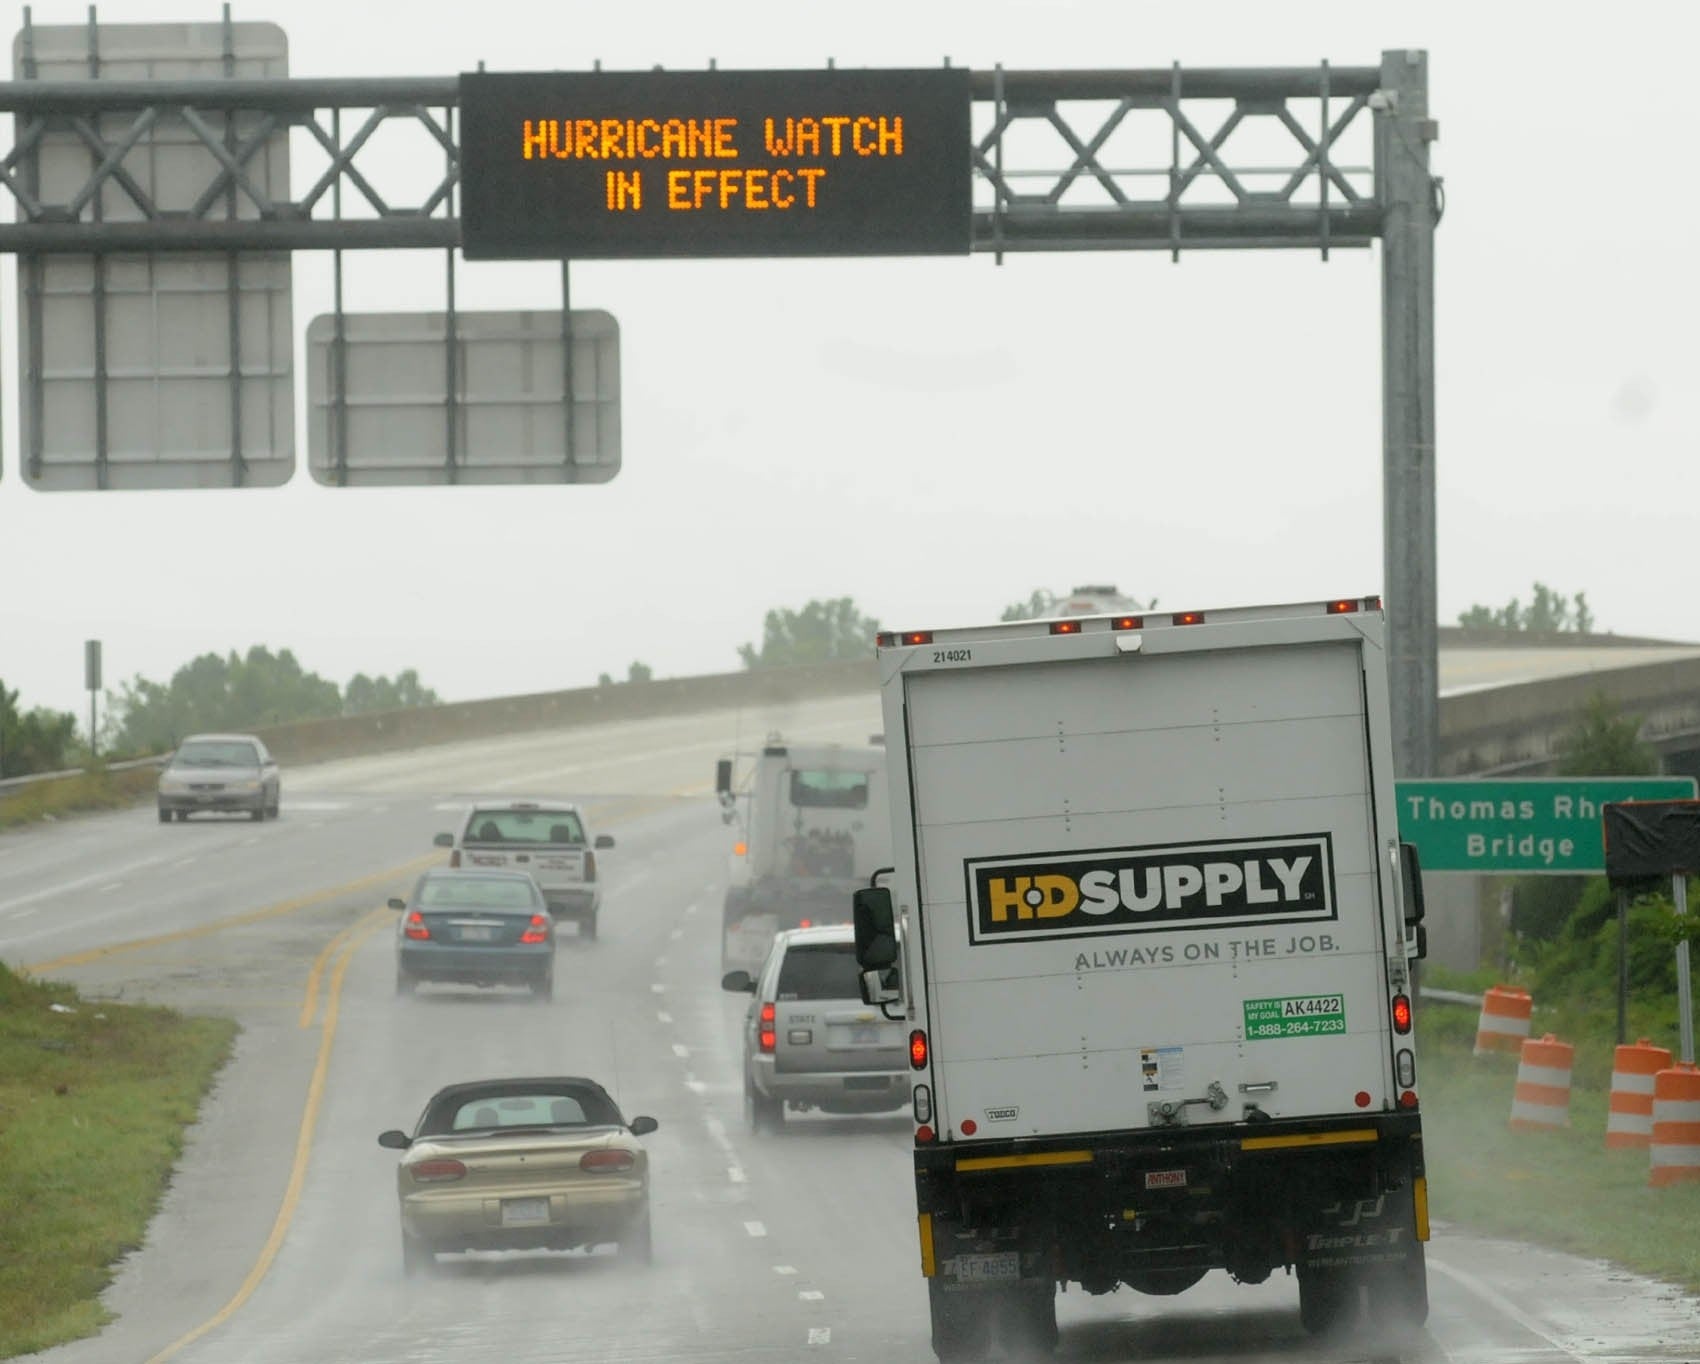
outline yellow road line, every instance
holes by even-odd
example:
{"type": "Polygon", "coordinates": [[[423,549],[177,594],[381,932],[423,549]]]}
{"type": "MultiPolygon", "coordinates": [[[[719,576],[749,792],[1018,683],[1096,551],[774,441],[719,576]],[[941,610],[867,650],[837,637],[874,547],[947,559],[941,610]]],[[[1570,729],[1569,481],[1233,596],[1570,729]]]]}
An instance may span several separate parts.
{"type": "Polygon", "coordinates": [[[146,1364],[161,1364],[203,1336],[226,1322],[246,1303],[272,1266],[298,1207],[310,1159],[315,1127],[323,1096],[340,1010],[340,997],[347,969],[357,950],[392,912],[381,906],[364,916],[350,931],[326,990],[326,1006],[321,1040],[302,1115],[290,1177],[269,1236],[250,1272],[231,1299],[208,1319],[149,1358],[146,1364]]]}
{"type": "Polygon", "coordinates": [[[304,1029],[311,1026],[316,1012],[321,977],[330,960],[352,931],[359,926],[358,922],[344,927],[327,942],[316,958],[308,976],[299,1018],[299,1026],[304,1029]]]}
{"type": "Polygon", "coordinates": [[[339,885],[247,912],[210,921],[193,927],[90,949],[31,964],[24,969],[33,974],[87,964],[107,957],[135,952],[195,939],[231,928],[244,926],[289,914],[415,874],[441,862],[442,853],[434,852],[404,864],[339,885]]]}

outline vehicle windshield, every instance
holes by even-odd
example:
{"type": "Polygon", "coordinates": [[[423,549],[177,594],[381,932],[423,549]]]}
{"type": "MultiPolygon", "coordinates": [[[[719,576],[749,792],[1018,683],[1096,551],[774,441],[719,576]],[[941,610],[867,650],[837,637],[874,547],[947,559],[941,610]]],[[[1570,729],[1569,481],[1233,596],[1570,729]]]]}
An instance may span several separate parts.
{"type": "Polygon", "coordinates": [[[793,943],[788,948],[780,968],[776,994],[780,1001],[841,1000],[860,1000],[859,971],[852,942],[838,943],[793,943]]]}
{"type": "Polygon", "coordinates": [[[421,1121],[418,1136],[544,1126],[623,1126],[623,1120],[615,1104],[601,1090],[582,1086],[544,1087],[448,1096],[433,1106],[421,1121]]]}
{"type": "Polygon", "coordinates": [[[471,816],[463,842],[484,844],[561,845],[582,844],[586,841],[582,824],[576,812],[555,810],[500,810],[480,809],[471,816]]]}
{"type": "Polygon", "coordinates": [[[863,809],[868,805],[869,777],[868,772],[824,769],[792,769],[790,779],[790,798],[793,805],[808,808],[863,809]]]}
{"type": "Polygon", "coordinates": [[[260,765],[257,747],[250,742],[238,740],[209,740],[186,743],[176,752],[172,765],[182,767],[256,767],[260,765]]]}
{"type": "Polygon", "coordinates": [[[541,904],[541,897],[529,881],[506,877],[446,876],[429,876],[422,880],[417,898],[420,905],[427,907],[457,907],[499,910],[533,910],[541,904]]]}

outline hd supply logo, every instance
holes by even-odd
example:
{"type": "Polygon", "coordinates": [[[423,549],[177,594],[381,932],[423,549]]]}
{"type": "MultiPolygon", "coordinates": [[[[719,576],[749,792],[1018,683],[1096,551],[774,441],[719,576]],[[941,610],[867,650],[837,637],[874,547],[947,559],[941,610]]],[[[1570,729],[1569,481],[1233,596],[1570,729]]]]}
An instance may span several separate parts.
{"type": "Polygon", "coordinates": [[[970,940],[977,944],[1072,938],[1194,928],[1333,920],[1336,916],[1330,835],[1314,834],[1256,840],[1212,842],[966,860],[970,940]]]}

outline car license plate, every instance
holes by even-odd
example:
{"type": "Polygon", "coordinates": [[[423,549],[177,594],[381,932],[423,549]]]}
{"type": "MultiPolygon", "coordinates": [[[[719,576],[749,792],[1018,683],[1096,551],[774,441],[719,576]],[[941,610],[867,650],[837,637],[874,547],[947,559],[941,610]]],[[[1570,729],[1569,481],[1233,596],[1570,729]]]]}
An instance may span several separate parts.
{"type": "Polygon", "coordinates": [[[882,1041],[880,1025],[874,1023],[868,1024],[842,1024],[832,1025],[829,1029],[829,1044],[836,1047],[879,1045],[882,1041]]]}
{"type": "Polygon", "coordinates": [[[1021,1259],[1016,1251],[990,1254],[968,1254],[955,1257],[955,1278],[961,1282],[981,1282],[1019,1279],[1021,1259]]]}
{"type": "Polygon", "coordinates": [[[547,1198],[503,1199],[501,1206],[502,1226],[509,1226],[543,1224],[549,1222],[549,1202],[547,1198]]]}
{"type": "Polygon", "coordinates": [[[490,927],[473,925],[460,927],[460,938],[464,941],[485,942],[494,940],[494,929],[490,927]]]}

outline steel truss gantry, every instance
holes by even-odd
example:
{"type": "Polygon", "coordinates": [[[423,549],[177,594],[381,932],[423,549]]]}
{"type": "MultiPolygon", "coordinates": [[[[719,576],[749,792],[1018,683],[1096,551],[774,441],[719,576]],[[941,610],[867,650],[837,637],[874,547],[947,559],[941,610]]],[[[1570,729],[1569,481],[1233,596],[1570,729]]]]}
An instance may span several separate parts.
{"type": "MultiPolygon", "coordinates": [[[[1041,251],[1308,249],[1321,253],[1381,243],[1385,573],[1397,761],[1402,775],[1432,774],[1438,742],[1438,664],[1434,476],[1433,235],[1443,203],[1427,154],[1436,133],[1427,109],[1427,54],[1395,49],[1376,66],[973,72],[974,251],[995,254],[1041,251]]],[[[13,140],[0,156],[0,194],[15,204],[15,221],[0,223],[0,252],[39,253],[457,248],[458,78],[0,81],[0,111],[15,115],[13,140]],[[191,208],[162,211],[124,164],[157,130],[168,127],[205,147],[209,178],[191,208]],[[70,134],[88,148],[91,168],[83,182],[44,196],[31,164],[44,137],[70,134]],[[256,153],[278,135],[289,136],[299,194],[291,199],[270,194],[247,170],[256,153]],[[402,159],[401,135],[411,139],[406,189],[379,189],[402,159]]]]}

